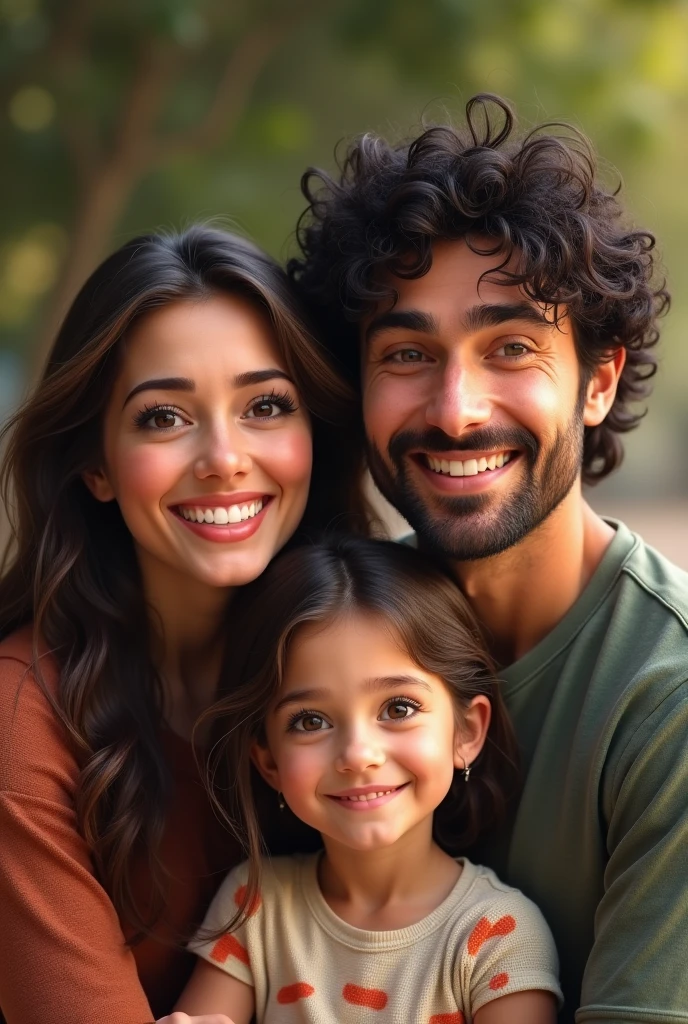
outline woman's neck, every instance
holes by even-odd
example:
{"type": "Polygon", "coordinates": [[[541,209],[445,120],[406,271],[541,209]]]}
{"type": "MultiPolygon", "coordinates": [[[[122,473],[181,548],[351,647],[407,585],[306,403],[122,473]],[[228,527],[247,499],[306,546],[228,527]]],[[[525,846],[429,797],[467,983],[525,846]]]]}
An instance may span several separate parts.
{"type": "Polygon", "coordinates": [[[432,913],[449,894],[460,876],[461,868],[454,859],[442,851],[432,839],[431,822],[423,821],[391,846],[367,851],[354,850],[337,843],[324,836],[325,853],[319,865],[319,884],[324,898],[336,915],[356,927],[368,930],[393,930],[409,926],[432,913]]]}
{"type": "Polygon", "coordinates": [[[161,679],[164,703],[164,719],[171,729],[185,738],[190,738],[197,718],[214,701],[224,649],[224,629],[225,613],[234,589],[213,587],[179,574],[168,567],[157,564],[153,567],[143,562],[141,566],[144,591],[149,614],[152,658],[161,679]]]}

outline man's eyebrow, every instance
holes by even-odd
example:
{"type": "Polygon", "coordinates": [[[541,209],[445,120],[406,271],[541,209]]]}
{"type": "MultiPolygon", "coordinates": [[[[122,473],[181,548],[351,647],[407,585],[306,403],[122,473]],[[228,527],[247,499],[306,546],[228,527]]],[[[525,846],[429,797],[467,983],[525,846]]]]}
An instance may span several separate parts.
{"type": "Polygon", "coordinates": [[[515,303],[500,303],[476,305],[467,311],[464,322],[468,331],[478,331],[485,328],[498,326],[511,321],[519,321],[529,323],[536,326],[552,328],[553,324],[539,308],[527,302],[517,302],[515,303]]]}
{"type": "Polygon", "coordinates": [[[175,377],[146,380],[135,386],[128,394],[123,404],[123,409],[132,397],[141,392],[148,390],[162,390],[191,392],[195,391],[195,382],[189,378],[175,377]]]}
{"type": "Polygon", "coordinates": [[[388,330],[401,329],[428,334],[439,334],[439,326],[435,317],[428,313],[420,310],[391,310],[374,318],[367,327],[365,334],[366,344],[377,334],[388,330]]]}
{"type": "Polygon", "coordinates": [[[274,379],[281,379],[293,383],[291,376],[286,372],[278,368],[267,368],[263,370],[248,371],[237,375],[233,379],[233,385],[237,388],[241,388],[265,382],[274,379]]]}

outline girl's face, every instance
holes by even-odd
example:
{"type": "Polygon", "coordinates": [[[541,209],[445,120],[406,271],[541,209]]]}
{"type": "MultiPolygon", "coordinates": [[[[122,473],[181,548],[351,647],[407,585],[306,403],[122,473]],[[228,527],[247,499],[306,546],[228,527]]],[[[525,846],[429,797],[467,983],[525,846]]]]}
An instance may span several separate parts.
{"type": "Polygon", "coordinates": [[[433,813],[450,789],[455,769],[473,761],[483,744],[491,710],[487,697],[476,697],[459,725],[450,693],[442,679],[418,667],[380,620],[357,612],[325,625],[304,626],[291,645],[282,687],[270,706],[266,722],[267,746],[254,745],[253,758],[265,779],[280,792],[295,815],[331,839],[353,849],[368,850],[389,846],[416,829],[425,830],[430,837],[433,813]]]}
{"type": "Polygon", "coordinates": [[[98,500],[116,500],[133,537],[145,581],[157,572],[166,581],[172,572],[215,587],[239,586],[257,577],[294,532],[306,506],[312,458],[310,421],[277,347],[268,321],[250,302],[239,296],[219,294],[197,301],[181,301],[151,312],[137,324],[125,342],[121,366],[105,416],[102,466],[84,478],[98,500]]]}

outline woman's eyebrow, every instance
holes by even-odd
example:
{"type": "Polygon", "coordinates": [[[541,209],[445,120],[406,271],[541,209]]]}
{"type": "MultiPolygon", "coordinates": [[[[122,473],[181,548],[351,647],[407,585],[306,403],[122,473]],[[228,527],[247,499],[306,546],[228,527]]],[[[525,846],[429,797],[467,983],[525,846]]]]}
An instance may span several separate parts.
{"type": "Polygon", "coordinates": [[[268,368],[261,370],[249,371],[236,375],[233,379],[233,383],[234,387],[239,388],[250,386],[268,381],[272,379],[282,379],[287,381],[293,383],[291,376],[286,372],[277,368],[268,368]]]}
{"type": "Polygon", "coordinates": [[[123,409],[131,398],[142,391],[151,390],[165,390],[189,392],[195,391],[195,382],[189,378],[177,377],[172,377],[168,378],[163,378],[146,380],[135,386],[128,394],[123,404],[123,409]]]}
{"type": "MultiPolygon", "coordinates": [[[[135,386],[128,394],[123,404],[123,408],[136,394],[146,390],[164,390],[190,392],[195,392],[195,382],[189,378],[175,377],[146,380],[135,386]]],[[[284,379],[293,384],[292,378],[284,371],[278,368],[267,368],[262,370],[249,371],[236,375],[232,380],[232,384],[237,389],[265,382],[274,379],[284,379]]]]}

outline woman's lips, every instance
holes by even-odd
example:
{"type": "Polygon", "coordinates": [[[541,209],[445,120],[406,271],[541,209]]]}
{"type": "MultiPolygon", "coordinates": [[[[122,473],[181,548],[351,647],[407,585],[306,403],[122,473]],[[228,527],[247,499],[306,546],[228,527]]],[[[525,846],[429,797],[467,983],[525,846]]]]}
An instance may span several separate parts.
{"type": "Polygon", "coordinates": [[[194,505],[186,504],[172,508],[175,519],[192,532],[203,539],[217,543],[232,543],[248,539],[259,529],[272,502],[272,496],[265,495],[252,501],[219,506],[207,504],[204,509],[203,505],[194,505]],[[230,514],[234,519],[237,512],[232,513],[233,509],[242,508],[248,506],[249,514],[238,521],[230,522],[230,514]],[[204,512],[209,510],[214,518],[212,522],[201,521],[198,512],[204,512]],[[218,515],[218,508],[225,512],[228,522],[224,522],[224,515],[218,515]],[[197,521],[193,521],[190,515],[194,515],[197,521]],[[215,521],[219,518],[220,522],[215,521]]]}

